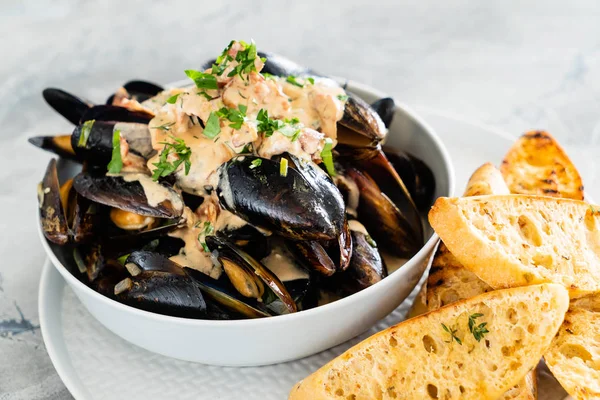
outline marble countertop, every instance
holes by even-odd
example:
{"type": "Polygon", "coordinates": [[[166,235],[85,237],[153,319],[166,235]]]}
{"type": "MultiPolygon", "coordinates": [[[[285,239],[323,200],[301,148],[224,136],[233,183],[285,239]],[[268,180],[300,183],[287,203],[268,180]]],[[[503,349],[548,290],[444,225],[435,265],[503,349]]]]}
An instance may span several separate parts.
{"type": "Polygon", "coordinates": [[[37,312],[37,290],[41,267],[45,258],[36,233],[36,186],[50,157],[26,143],[27,136],[70,132],[71,126],[46,106],[41,97],[42,88],[56,86],[98,102],[127,79],[140,78],[162,83],[180,79],[184,68],[194,68],[220,51],[231,38],[254,39],[261,49],[279,52],[328,74],[343,76],[375,86],[407,104],[423,110],[434,110],[501,129],[515,136],[529,129],[547,129],[563,143],[583,175],[589,195],[599,200],[600,169],[596,160],[600,149],[600,2],[595,1],[483,2],[477,0],[368,2],[354,0],[332,1],[274,2],[218,1],[134,1],[28,0],[0,3],[0,55],[0,95],[4,101],[0,109],[0,195],[2,238],[0,251],[0,400],[27,399],[71,399],[47,356],[40,333],[37,312]]]}

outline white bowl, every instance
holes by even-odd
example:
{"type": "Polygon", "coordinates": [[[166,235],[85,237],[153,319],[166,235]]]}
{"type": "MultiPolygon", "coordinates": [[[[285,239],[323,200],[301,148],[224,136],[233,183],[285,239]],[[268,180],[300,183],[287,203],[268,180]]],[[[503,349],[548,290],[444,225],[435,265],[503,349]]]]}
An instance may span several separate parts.
{"type": "MultiPolygon", "coordinates": [[[[438,238],[426,223],[426,243],[420,251],[400,268],[378,283],[356,294],[326,305],[292,314],[260,319],[227,321],[199,320],[166,316],[141,310],[119,303],[96,292],[77,279],[56,257],[40,230],[41,241],[51,261],[89,312],[108,329],[128,341],[153,352],[180,359],[214,365],[231,366],[254,366],[272,364],[302,358],[332,347],[350,339],[365,331],[396,308],[410,293],[425,270],[438,238]]],[[[452,195],[454,174],[449,156],[442,143],[430,127],[404,105],[397,105],[387,144],[407,151],[423,160],[432,170],[436,179],[435,197],[452,195]]],[[[346,88],[369,102],[386,96],[372,88],[349,81],[346,88]]]]}

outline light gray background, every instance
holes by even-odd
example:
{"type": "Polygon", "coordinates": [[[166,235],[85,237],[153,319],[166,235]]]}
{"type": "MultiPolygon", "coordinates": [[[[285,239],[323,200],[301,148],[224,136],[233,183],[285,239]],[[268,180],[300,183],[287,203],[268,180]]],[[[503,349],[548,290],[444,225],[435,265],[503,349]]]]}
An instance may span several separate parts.
{"type": "Polygon", "coordinates": [[[547,129],[563,142],[584,176],[588,192],[600,199],[598,157],[600,146],[600,4],[597,0],[573,1],[407,1],[385,2],[335,1],[272,1],[255,4],[249,1],[82,1],[72,0],[16,1],[0,0],[0,209],[2,236],[0,247],[0,399],[65,399],[70,398],[47,357],[38,327],[37,308],[37,288],[44,255],[37,238],[35,188],[50,157],[26,144],[27,136],[70,132],[71,126],[44,105],[40,92],[46,86],[57,86],[99,102],[123,82],[131,78],[143,78],[161,83],[181,79],[185,68],[193,68],[217,53],[233,38],[256,40],[260,49],[279,52],[328,74],[343,76],[372,85],[421,110],[435,110],[496,127],[515,135],[530,129],[547,129]]]}

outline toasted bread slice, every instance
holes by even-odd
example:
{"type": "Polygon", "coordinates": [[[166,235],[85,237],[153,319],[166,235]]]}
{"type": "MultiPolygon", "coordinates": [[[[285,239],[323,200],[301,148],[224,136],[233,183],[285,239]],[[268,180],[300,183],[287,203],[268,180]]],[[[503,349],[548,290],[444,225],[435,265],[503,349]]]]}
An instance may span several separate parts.
{"type": "Polygon", "coordinates": [[[582,309],[571,309],[566,315],[564,323],[549,349],[544,355],[546,363],[553,374],[567,392],[574,398],[578,400],[587,399],[600,399],[600,313],[582,309]]]}
{"type": "Polygon", "coordinates": [[[532,131],[524,134],[518,139],[505,156],[500,169],[505,180],[512,193],[519,194],[532,194],[583,200],[583,186],[581,176],[563,149],[549,133],[542,131],[532,131]]]}
{"type": "Polygon", "coordinates": [[[490,292],[405,321],[374,335],[348,350],[296,385],[290,393],[289,399],[351,399],[355,400],[372,399],[483,399],[496,400],[517,383],[530,370],[536,366],[542,354],[546,351],[562,322],[569,305],[568,293],[561,285],[543,284],[490,292]],[[476,339],[469,327],[470,318],[475,318],[474,327],[485,328],[489,331],[476,339]]]}
{"type": "Polygon", "coordinates": [[[562,283],[574,298],[600,291],[600,213],[599,208],[580,201],[539,196],[505,195],[501,196],[483,196],[467,198],[438,198],[429,214],[429,222],[451,252],[463,265],[495,289],[547,282],[562,283]]]}
{"type": "MultiPolygon", "coordinates": [[[[433,310],[457,301],[470,298],[492,290],[494,290],[470,271],[464,268],[456,258],[450,253],[445,245],[441,242],[436,252],[427,282],[421,295],[424,299],[420,308],[418,298],[409,315],[414,316],[433,310]]],[[[486,163],[477,169],[469,179],[464,197],[493,194],[510,194],[509,190],[505,183],[499,170],[490,163],[486,163]]],[[[501,399],[506,400],[537,400],[537,382],[535,369],[532,369],[519,383],[504,394],[501,399]]]]}
{"type": "Polygon", "coordinates": [[[571,302],[571,309],[584,309],[586,310],[600,313],[600,293],[590,295],[576,299],[571,302]]]}

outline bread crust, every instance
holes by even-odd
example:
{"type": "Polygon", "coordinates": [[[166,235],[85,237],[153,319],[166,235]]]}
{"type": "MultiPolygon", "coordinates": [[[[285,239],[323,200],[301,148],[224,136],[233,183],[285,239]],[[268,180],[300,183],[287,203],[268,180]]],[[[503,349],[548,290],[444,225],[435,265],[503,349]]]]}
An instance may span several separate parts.
{"type": "Polygon", "coordinates": [[[521,136],[513,145],[504,158],[500,170],[511,192],[515,194],[530,194],[583,200],[584,196],[581,176],[574,165],[558,142],[546,131],[530,131],[521,136]]]}
{"type": "Polygon", "coordinates": [[[474,273],[494,289],[520,286],[545,282],[554,282],[563,284],[574,298],[600,291],[600,208],[580,201],[539,196],[512,195],[463,198],[438,198],[429,214],[429,222],[451,252],[463,266],[474,273]]]}
{"type": "Polygon", "coordinates": [[[545,352],[559,328],[569,305],[568,293],[561,285],[543,284],[489,292],[473,298],[456,302],[450,305],[398,324],[374,335],[353,347],[296,385],[290,393],[289,399],[351,399],[358,400],[378,398],[387,399],[443,398],[449,400],[461,399],[496,400],[517,383],[529,371],[536,366],[541,356],[545,352]],[[476,322],[486,322],[490,332],[478,341],[468,327],[468,317],[478,313],[482,314],[476,322]],[[458,342],[442,324],[453,330],[458,342]]]}

